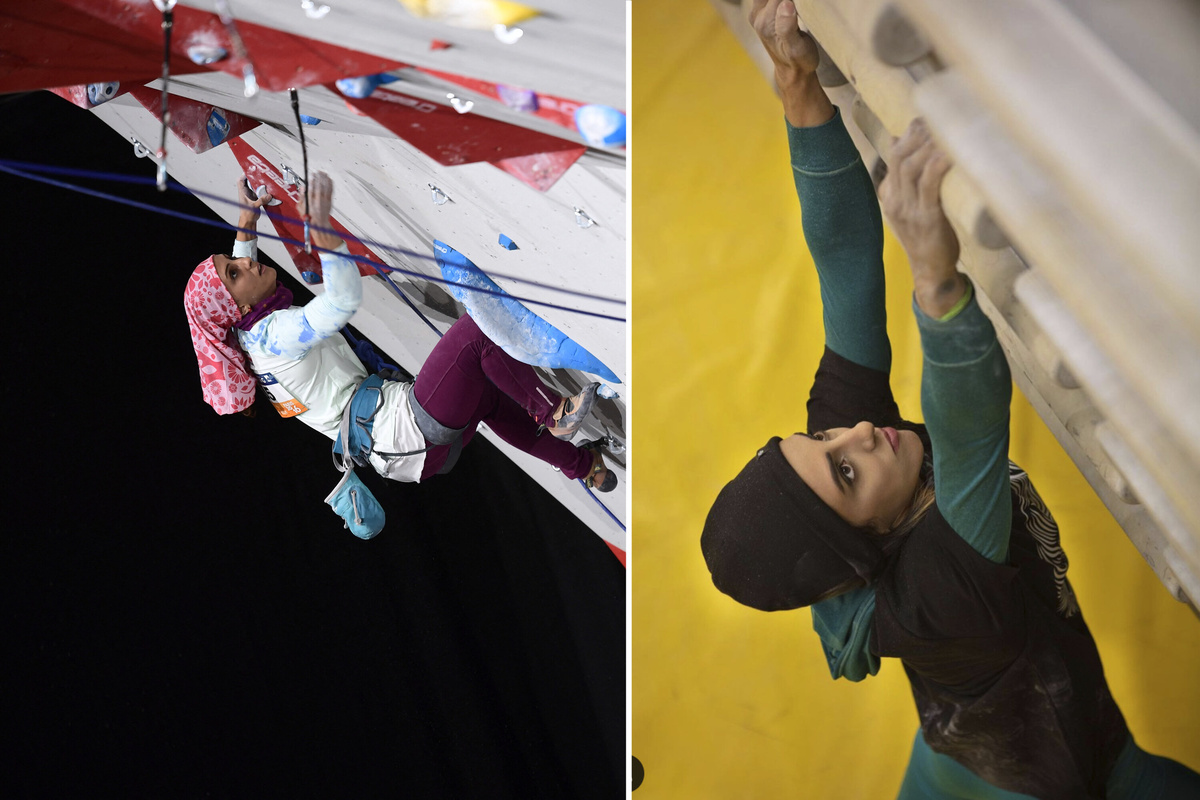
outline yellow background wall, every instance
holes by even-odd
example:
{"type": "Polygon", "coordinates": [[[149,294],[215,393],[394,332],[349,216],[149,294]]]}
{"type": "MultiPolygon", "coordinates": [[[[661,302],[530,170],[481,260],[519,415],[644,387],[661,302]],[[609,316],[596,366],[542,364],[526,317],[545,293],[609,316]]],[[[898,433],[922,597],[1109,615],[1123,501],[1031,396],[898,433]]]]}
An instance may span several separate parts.
{"type": "MultiPolygon", "coordinates": [[[[782,111],[771,90],[709,4],[693,0],[637,0],[633,5],[633,207],[634,367],[640,387],[636,415],[636,477],[630,566],[633,583],[633,753],[646,768],[637,798],[888,798],[898,789],[918,720],[901,665],[887,659],[879,675],[859,684],[830,680],[808,610],[766,614],[742,607],[713,589],[697,543],[707,510],[719,490],[769,437],[804,429],[804,403],[823,345],[816,277],[802,239],[799,208],[791,181],[782,111]]],[[[1112,690],[1141,746],[1200,769],[1200,621],[1166,592],[1019,393],[1013,404],[1012,457],[1026,468],[1060,524],[1074,588],[1099,646],[1112,690]]],[[[888,234],[889,329],[895,353],[892,383],[903,413],[919,420],[919,346],[909,307],[910,283],[902,250],[888,234]]]]}

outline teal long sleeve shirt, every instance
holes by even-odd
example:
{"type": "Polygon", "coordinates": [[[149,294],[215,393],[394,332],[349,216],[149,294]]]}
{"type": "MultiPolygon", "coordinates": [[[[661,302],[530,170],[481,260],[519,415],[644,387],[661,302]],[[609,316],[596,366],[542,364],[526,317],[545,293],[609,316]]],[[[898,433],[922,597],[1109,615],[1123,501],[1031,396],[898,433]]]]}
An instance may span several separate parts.
{"type": "MultiPolygon", "coordinates": [[[[993,330],[974,297],[950,319],[933,320],[913,304],[925,356],[922,378],[922,408],[934,451],[934,469],[938,508],[952,527],[980,554],[998,563],[1005,559],[1012,525],[1007,466],[1008,418],[1011,384],[1007,365],[993,330]]],[[[801,206],[804,237],[814,260],[821,291],[826,346],[841,357],[869,369],[890,373],[891,351],[887,330],[882,217],[871,178],[844,126],[839,110],[826,124],[807,128],[787,127],[793,177],[801,206]]],[[[858,681],[879,670],[879,659],[868,648],[875,603],[874,587],[864,587],[811,606],[813,624],[820,637],[832,676],[858,681]]]]}
{"type": "MultiPolygon", "coordinates": [[[[950,319],[932,320],[913,304],[923,348],[922,409],[933,447],[938,509],[959,535],[984,556],[999,563],[1005,559],[1011,523],[1008,472],[1008,410],[1011,397],[1011,375],[993,328],[974,297],[950,319]]],[[[815,263],[821,292],[826,343],[831,350],[854,363],[883,372],[890,372],[891,352],[886,326],[882,217],[871,179],[837,111],[827,123],[806,129],[787,126],[793,176],[801,206],[804,236],[815,263]]]]}

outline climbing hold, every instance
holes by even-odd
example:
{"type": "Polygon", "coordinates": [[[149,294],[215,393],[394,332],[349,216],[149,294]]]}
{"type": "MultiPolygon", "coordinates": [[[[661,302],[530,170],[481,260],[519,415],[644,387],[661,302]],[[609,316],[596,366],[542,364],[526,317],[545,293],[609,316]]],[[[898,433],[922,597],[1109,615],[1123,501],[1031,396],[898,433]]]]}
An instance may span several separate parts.
{"type": "Polygon", "coordinates": [[[923,35],[912,24],[906,15],[896,5],[888,3],[882,8],[875,20],[871,34],[871,43],[875,56],[890,66],[901,67],[906,66],[929,54],[931,50],[930,45],[923,35]]]}
{"type": "Polygon", "coordinates": [[[248,99],[257,95],[259,88],[253,66],[248,62],[243,69],[243,84],[244,82],[243,96],[248,99]]]}
{"type": "Polygon", "coordinates": [[[345,95],[358,99],[366,98],[372,94],[378,86],[400,80],[396,77],[385,73],[370,75],[353,78],[344,78],[336,81],[336,87],[345,95]]]}
{"type": "Polygon", "coordinates": [[[549,368],[569,368],[591,373],[609,381],[621,383],[615,373],[575,341],[510,296],[461,253],[442,242],[434,240],[435,257],[444,278],[451,282],[446,288],[453,297],[465,306],[469,314],[484,333],[513,357],[527,364],[549,368]]]}
{"type": "Polygon", "coordinates": [[[522,29],[515,27],[511,27],[497,22],[493,27],[493,32],[496,38],[503,43],[508,44],[514,44],[522,37],[523,33],[522,29]]]}
{"type": "Polygon", "coordinates": [[[509,250],[515,250],[519,249],[515,242],[509,237],[503,234],[499,234],[499,244],[509,250]]]}
{"type": "Polygon", "coordinates": [[[452,93],[447,93],[447,96],[453,108],[460,114],[466,114],[474,107],[474,101],[461,98],[452,93]]]}
{"type": "Polygon", "coordinates": [[[283,172],[284,183],[288,186],[304,186],[305,182],[302,176],[297,173],[289,166],[285,164],[281,164],[281,168],[283,172]]]}
{"type": "Polygon", "coordinates": [[[601,398],[610,400],[618,398],[618,393],[610,387],[602,384],[597,391],[597,393],[601,398]]]}
{"type": "Polygon", "coordinates": [[[583,210],[577,207],[574,207],[575,219],[578,226],[584,229],[588,228],[595,224],[594,220],[583,210]]]}
{"type": "Polygon", "coordinates": [[[591,104],[577,108],[574,117],[575,126],[588,144],[595,147],[617,147],[624,146],[626,138],[626,115],[617,109],[608,106],[591,104]]]}
{"type": "Polygon", "coordinates": [[[451,43],[437,39],[432,39],[430,45],[430,50],[442,50],[451,48],[453,46],[451,43]]]}
{"type": "Polygon", "coordinates": [[[133,145],[135,157],[140,158],[145,158],[150,156],[150,150],[135,137],[131,135],[130,139],[133,145]]]}
{"type": "Polygon", "coordinates": [[[323,281],[321,275],[312,271],[302,271],[301,276],[305,283],[311,285],[321,284],[323,281]]]}
{"type": "Polygon", "coordinates": [[[302,114],[300,117],[302,123],[313,126],[318,125],[323,121],[318,118],[302,114]]]}
{"type": "Polygon", "coordinates": [[[432,194],[432,200],[435,205],[442,205],[446,203],[449,198],[445,193],[436,186],[432,184],[428,184],[432,194]]]}
{"type": "Polygon", "coordinates": [[[321,19],[331,10],[329,6],[325,5],[318,5],[312,0],[302,0],[301,7],[305,12],[307,17],[311,19],[321,19]]]}
{"type": "MultiPolygon", "coordinates": [[[[600,447],[614,456],[623,455],[626,451],[625,444],[611,434],[606,434],[597,441],[600,447]]],[[[602,390],[609,387],[602,386],[602,390]]]]}
{"type": "Polygon", "coordinates": [[[206,65],[218,62],[225,59],[228,55],[228,51],[223,47],[216,45],[207,45],[199,44],[188,47],[186,52],[189,59],[194,63],[198,65],[206,65]]]}
{"type": "Polygon", "coordinates": [[[537,111],[539,107],[536,91],[497,84],[496,88],[500,99],[507,106],[518,111],[533,113],[537,111]]]}
{"type": "Polygon", "coordinates": [[[816,41],[819,57],[819,61],[816,73],[820,85],[827,88],[835,88],[849,83],[846,78],[820,43],[816,41]]]}
{"type": "Polygon", "coordinates": [[[278,198],[271,196],[267,186],[264,184],[256,187],[255,192],[258,199],[261,199],[269,196],[270,198],[266,203],[267,206],[275,206],[280,205],[282,201],[278,198]]]}
{"type": "Polygon", "coordinates": [[[99,105],[115,97],[119,89],[119,82],[107,82],[105,83],[98,83],[88,84],[87,89],[88,100],[92,106],[99,105]]]}
{"type": "Polygon", "coordinates": [[[211,145],[215,147],[225,141],[230,132],[230,126],[228,121],[219,109],[213,108],[210,112],[206,121],[205,129],[211,145]]]}

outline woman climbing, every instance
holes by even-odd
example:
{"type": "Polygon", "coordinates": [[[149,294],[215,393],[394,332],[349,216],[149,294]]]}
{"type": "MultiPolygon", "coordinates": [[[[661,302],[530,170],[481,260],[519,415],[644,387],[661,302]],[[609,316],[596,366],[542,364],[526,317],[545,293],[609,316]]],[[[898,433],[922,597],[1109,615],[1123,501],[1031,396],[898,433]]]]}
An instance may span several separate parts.
{"type": "Polygon", "coordinates": [[[1135,744],[1106,683],[1099,655],[1071,588],[1056,524],[1024,472],[1007,460],[1011,376],[994,330],[956,266],[959,244],[940,206],[939,187],[950,165],[919,121],[897,143],[879,198],[911,262],[915,314],[923,348],[922,404],[925,426],[902,421],[889,386],[890,346],[886,331],[881,219],[871,180],[836,111],[816,80],[817,48],[799,28],[792,2],[754,0],[751,20],[774,64],[784,106],[794,177],[823,298],[826,347],[808,399],[808,432],[770,440],[719,494],[708,515],[700,544],[716,588],[747,606],[768,611],[809,607],[833,677],[858,681],[877,673],[881,656],[901,659],[921,718],[900,798],[1200,798],[1200,776],[1172,760],[1146,754],[1135,744]]]}
{"type": "MultiPolygon", "coordinates": [[[[567,441],[591,410],[599,384],[592,383],[578,395],[564,400],[542,383],[529,365],[516,361],[484,335],[469,316],[462,316],[436,344],[415,381],[397,382],[370,375],[339,332],[351,319],[362,301],[361,277],[342,239],[329,231],[333,180],[318,171],[310,182],[312,241],[320,249],[325,292],[303,306],[292,306],[292,293],[276,279],[276,270],[257,262],[257,236],[239,231],[231,255],[215,254],[196,267],[185,290],[184,303],[199,368],[204,399],[221,415],[243,411],[253,405],[256,374],[282,416],[294,416],[344,446],[338,434],[345,413],[351,416],[349,452],[388,478],[416,482],[448,470],[482,421],[506,442],[558,468],[568,478],[583,478],[589,487],[606,493],[616,487],[616,474],[606,469],[596,442],[577,447],[567,441]]],[[[238,228],[254,230],[267,196],[253,201],[242,191],[243,210],[238,228]]]]}

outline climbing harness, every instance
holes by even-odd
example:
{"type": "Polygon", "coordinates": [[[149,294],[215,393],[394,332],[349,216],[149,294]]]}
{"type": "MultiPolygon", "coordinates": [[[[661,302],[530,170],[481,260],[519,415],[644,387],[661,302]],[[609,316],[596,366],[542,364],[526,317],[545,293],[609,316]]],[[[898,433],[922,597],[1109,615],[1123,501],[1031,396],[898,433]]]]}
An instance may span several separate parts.
{"type": "Polygon", "coordinates": [[[380,456],[385,462],[384,477],[393,477],[391,465],[401,459],[425,453],[437,446],[450,446],[451,450],[438,474],[445,474],[453,467],[461,451],[464,428],[454,429],[444,426],[425,411],[410,392],[409,401],[418,430],[430,444],[426,448],[400,453],[375,450],[372,435],[374,418],[383,405],[382,388],[385,378],[374,373],[362,381],[344,410],[341,429],[333,445],[333,458],[336,465],[347,457],[359,466],[368,466],[370,455],[380,456]]]}

